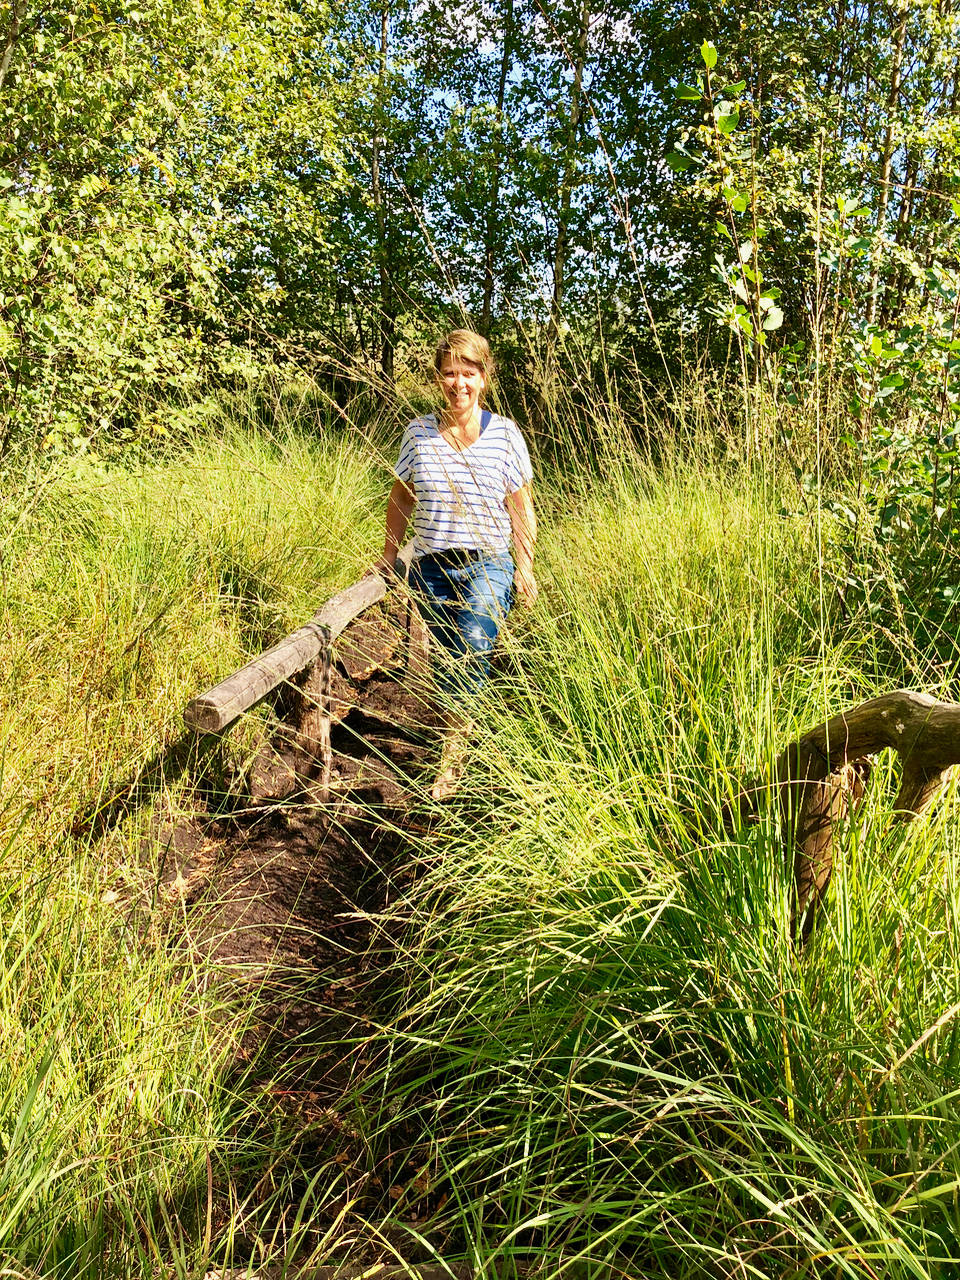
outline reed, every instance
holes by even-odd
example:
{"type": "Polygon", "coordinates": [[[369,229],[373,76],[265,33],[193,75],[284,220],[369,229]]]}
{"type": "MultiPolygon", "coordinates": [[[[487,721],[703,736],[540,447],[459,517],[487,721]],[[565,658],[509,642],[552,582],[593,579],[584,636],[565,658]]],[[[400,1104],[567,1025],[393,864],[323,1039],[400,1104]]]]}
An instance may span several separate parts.
{"type": "Polygon", "coordinates": [[[385,928],[406,940],[396,973],[400,996],[365,1050],[376,1066],[345,1105],[383,1158],[405,1131],[409,1155],[382,1210],[409,1237],[410,1256],[465,1260],[485,1274],[560,1276],[948,1276],[957,1263],[958,1107],[956,827],[951,794],[916,828],[896,825],[890,811],[890,766],[882,760],[863,814],[840,835],[837,880],[815,938],[802,950],[790,942],[789,889],[775,817],[728,835],[714,817],[742,777],[763,766],[800,729],[890,686],[867,615],[851,622],[832,603],[830,546],[809,522],[782,518],[777,473],[737,470],[675,457],[654,469],[621,438],[605,476],[557,486],[540,553],[546,607],[514,628],[464,796],[420,847],[420,876],[385,928]]]}
{"type": "MultiPolygon", "coordinates": [[[[371,529],[374,473],[365,450],[344,433],[314,438],[278,419],[268,428],[220,421],[191,447],[135,467],[105,467],[95,462],[7,476],[0,585],[0,939],[0,1026],[5,1044],[0,1069],[0,1259],[7,1274],[49,1276],[201,1275],[216,1244],[235,1235],[248,1206],[230,1202],[234,1166],[266,1165],[263,1123],[244,1094],[236,1054],[250,1011],[189,948],[181,899],[164,881],[164,829],[197,808],[201,760],[184,738],[179,717],[188,698],[294,627],[358,570],[371,529]]],[[[209,804],[216,804],[216,781],[240,767],[259,730],[256,715],[206,765],[209,804]]]]}
{"type": "Polygon", "coordinates": [[[381,984],[386,994],[330,1133],[303,1140],[243,1079],[235,1051],[250,1011],[183,947],[183,904],[163,887],[159,825],[191,811],[202,772],[210,806],[263,732],[255,713],[203,765],[187,751],[177,771],[164,765],[182,745],[178,716],[189,697],[292,628],[374,555],[386,476],[372,438],[235,409],[201,440],[142,466],[27,475],[3,510],[2,797],[0,1021],[8,1046],[0,1072],[0,1257],[17,1275],[200,1276],[213,1266],[257,1268],[379,1257],[468,1263],[483,1274],[510,1276],[950,1276],[959,1259],[957,1124],[958,897],[952,791],[914,827],[896,825],[889,808],[891,763],[881,760],[861,815],[836,840],[837,872],[820,927],[802,950],[789,941],[789,890],[774,816],[729,835],[715,817],[725,798],[803,728],[920,670],[938,673],[933,692],[949,693],[955,666],[925,661],[917,636],[842,609],[834,586],[843,566],[828,518],[808,519],[772,437],[739,462],[727,446],[738,427],[701,396],[684,415],[651,404],[644,429],[626,433],[613,407],[557,402],[556,438],[540,468],[542,598],[534,614],[512,617],[462,793],[442,810],[426,798],[407,849],[414,874],[379,924],[394,959],[381,984]]]}

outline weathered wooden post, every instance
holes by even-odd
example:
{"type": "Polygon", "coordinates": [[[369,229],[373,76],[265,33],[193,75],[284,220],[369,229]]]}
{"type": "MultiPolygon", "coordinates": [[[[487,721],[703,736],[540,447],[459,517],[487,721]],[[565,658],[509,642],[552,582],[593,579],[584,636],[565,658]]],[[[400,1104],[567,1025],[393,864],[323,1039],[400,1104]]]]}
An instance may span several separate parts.
{"type": "Polygon", "coordinates": [[[794,924],[806,938],[830,879],[833,866],[832,837],[838,820],[852,812],[864,797],[870,767],[868,757],[888,747],[897,753],[902,764],[901,786],[893,805],[898,821],[910,821],[927,807],[947,779],[949,769],[960,762],[960,704],[941,702],[924,693],[901,690],[868,701],[835,716],[804,734],[782,752],[774,767],[772,781],[741,792],[735,807],[743,820],[756,815],[760,794],[771,791],[780,811],[786,858],[793,868],[794,924]]]}
{"type": "MultiPolygon", "coordinates": [[[[359,614],[385,597],[388,590],[388,582],[378,574],[373,574],[353,584],[333,597],[302,627],[210,689],[191,700],[184,711],[184,722],[187,728],[200,733],[220,732],[284,681],[307,668],[359,614]]],[[[412,543],[408,543],[398,556],[398,564],[404,574],[412,557],[412,543]]]]}

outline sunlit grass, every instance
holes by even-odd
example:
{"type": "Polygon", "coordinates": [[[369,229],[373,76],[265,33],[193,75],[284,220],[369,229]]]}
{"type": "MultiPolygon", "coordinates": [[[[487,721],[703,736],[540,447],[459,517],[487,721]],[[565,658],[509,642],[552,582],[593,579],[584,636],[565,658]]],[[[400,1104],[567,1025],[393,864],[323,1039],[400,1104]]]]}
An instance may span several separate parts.
{"type": "MultiPolygon", "coordinates": [[[[4,509],[0,662],[2,799],[0,1029],[8,1046],[0,1076],[0,1256],[21,1274],[203,1275],[210,1266],[367,1258],[366,1246],[405,1258],[463,1260],[493,1276],[950,1276],[960,1257],[957,1140],[958,889],[952,791],[912,827],[892,820],[890,763],[881,759],[862,811],[837,840],[837,870],[821,924],[802,951],[791,944],[789,886],[774,816],[730,834],[717,815],[745,777],[764,769],[788,740],[833,712],[898,684],[895,656],[910,640],[838,608],[829,528],[788,512],[774,468],[721,466],[709,448],[636,448],[610,424],[577,476],[540,473],[542,599],[533,615],[513,614],[463,790],[443,811],[425,801],[409,846],[419,877],[397,885],[384,935],[397,950],[391,997],[335,1120],[346,1145],[296,1144],[284,1119],[266,1108],[257,1117],[228,1071],[245,1018],[182,946],[181,904],[160,886],[156,822],[195,807],[198,757],[98,828],[97,820],[179,741],[184,703],[301,622],[377,553],[386,483],[382,457],[367,440],[247,426],[222,429],[168,461],[102,473],[93,464],[30,482],[4,509]]],[[[263,727],[255,712],[220,747],[222,765],[241,764],[263,727]]]]}
{"type": "MultiPolygon", "coordinates": [[[[229,1185],[232,1160],[251,1161],[250,1137],[238,1156],[238,1131],[259,1131],[245,1119],[249,1107],[230,1084],[248,1011],[231,1002],[187,948],[178,895],[161,885],[159,823],[190,815],[197,802],[192,767],[164,772],[164,760],[183,746],[182,710],[189,699],[297,626],[358,571],[369,540],[376,472],[365,451],[344,434],[317,439],[278,425],[273,432],[225,427],[167,461],[106,470],[94,462],[19,478],[17,502],[9,491],[3,535],[0,657],[0,808],[4,838],[0,875],[3,960],[0,973],[0,1027],[5,1045],[0,1074],[0,1258],[18,1274],[121,1275],[202,1271],[214,1228],[230,1231],[231,1210],[212,1198],[213,1186],[229,1185]],[[151,768],[151,785],[138,797],[137,782],[151,768]]],[[[256,715],[220,751],[241,761],[258,728],[256,715]]]]}
{"type": "Polygon", "coordinates": [[[728,835],[716,817],[725,799],[804,728],[889,687],[867,621],[851,625],[830,605],[830,564],[809,525],[783,519],[766,483],[700,466],[652,473],[626,456],[605,482],[557,492],[539,556],[547,606],[516,625],[462,799],[423,847],[422,874],[388,928],[404,926],[407,950],[397,969],[405,994],[372,1045],[384,1065],[356,1087],[357,1114],[370,1115],[374,1096],[390,1100],[370,1135],[385,1148],[398,1125],[411,1135],[408,1191],[388,1210],[416,1248],[514,1275],[938,1276],[957,1263],[958,1110],[956,830],[949,793],[930,816],[910,828],[893,821],[889,770],[882,761],[862,814],[837,837],[837,873],[824,918],[805,950],[791,943],[789,885],[775,816],[728,835]]]}
{"type": "Polygon", "coordinates": [[[3,617],[0,752],[13,811],[49,812],[55,830],[72,798],[96,803],[97,793],[179,731],[179,717],[188,699],[300,624],[360,568],[376,475],[360,448],[343,437],[319,444],[290,433],[276,439],[239,430],[204,442],[174,463],[102,474],[93,467],[46,481],[4,547],[3,617]]]}

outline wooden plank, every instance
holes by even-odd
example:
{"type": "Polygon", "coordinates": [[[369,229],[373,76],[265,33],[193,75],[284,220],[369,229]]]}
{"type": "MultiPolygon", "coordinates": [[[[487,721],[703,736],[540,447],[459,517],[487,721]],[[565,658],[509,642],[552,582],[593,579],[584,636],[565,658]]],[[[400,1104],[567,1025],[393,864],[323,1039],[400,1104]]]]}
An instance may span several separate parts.
{"type": "MultiPolygon", "coordinates": [[[[220,732],[280,684],[307,667],[334,638],[363,611],[384,598],[388,588],[386,580],[377,573],[353,584],[330,599],[308,623],[219,683],[190,701],[184,711],[184,722],[187,728],[199,733],[220,732]]],[[[400,553],[399,561],[406,570],[412,556],[412,543],[408,543],[400,553]]]]}

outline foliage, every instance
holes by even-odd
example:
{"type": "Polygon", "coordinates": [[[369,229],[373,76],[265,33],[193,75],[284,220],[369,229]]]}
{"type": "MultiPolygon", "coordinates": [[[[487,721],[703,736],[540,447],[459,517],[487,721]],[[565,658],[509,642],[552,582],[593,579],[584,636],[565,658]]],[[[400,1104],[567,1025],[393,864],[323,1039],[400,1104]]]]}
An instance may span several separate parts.
{"type": "Polygon", "coordinates": [[[321,87],[329,69],[318,58],[326,17],[323,8],[259,7],[256,25],[242,7],[220,4],[156,4],[119,0],[104,9],[60,3],[35,13],[7,5],[8,31],[0,112],[0,358],[4,372],[2,452],[16,444],[56,452],[102,449],[139,433],[160,433],[196,422],[196,406],[211,385],[244,370],[254,355],[236,343],[262,321],[264,295],[280,287],[269,268],[256,263],[262,239],[276,226],[295,236],[315,215],[283,167],[291,155],[314,171],[337,174],[333,93],[302,86],[305,76],[321,87]]]}
{"type": "MultiPolygon", "coordinates": [[[[827,184],[845,175],[835,167],[828,175],[821,135],[818,171],[808,155],[808,184],[819,184],[803,201],[798,187],[788,188],[776,170],[769,103],[745,95],[746,79],[721,89],[716,84],[717,49],[705,40],[696,82],[675,84],[677,100],[706,108],[701,125],[684,131],[666,161],[687,183],[688,197],[703,209],[722,212],[713,231],[733,247],[733,259],[717,252],[714,273],[723,291],[710,290],[714,312],[738,337],[745,382],[765,383],[780,414],[779,431],[792,452],[798,423],[816,423],[809,471],[797,467],[805,491],[822,497],[841,522],[840,545],[848,563],[838,587],[845,609],[865,605],[876,622],[907,613],[927,642],[949,652],[950,642],[938,643],[954,605],[954,487],[958,296],[954,257],[957,228],[949,221],[939,226],[935,249],[926,241],[926,267],[913,246],[902,238],[896,247],[899,299],[895,309],[882,300],[882,279],[893,245],[881,235],[892,193],[884,186],[876,196],[879,210],[827,184]],[[768,337],[784,323],[780,290],[763,278],[789,231],[785,218],[790,207],[801,216],[797,262],[805,261],[811,288],[807,318],[786,312],[787,330],[805,330],[807,337],[784,343],[773,359],[763,353],[768,337]],[[902,323],[891,329],[874,318],[896,310],[902,323]],[[831,424],[827,450],[820,427],[831,424]],[[867,295],[866,308],[857,308],[857,296],[867,295]],[[841,451],[839,474],[829,475],[839,455],[841,451]],[[871,233],[869,222],[876,215],[879,226],[871,233]]],[[[754,434],[755,396],[745,395],[749,436],[754,434]]],[[[906,26],[897,30],[895,57],[902,57],[906,26]]],[[[869,190],[869,173],[862,173],[858,186],[869,190]]]]}
{"type": "Polygon", "coordinates": [[[913,323],[932,297],[928,272],[949,269],[956,117],[956,16],[939,6],[791,0],[746,22],[693,0],[679,7],[470,1],[416,12],[352,1],[256,6],[116,3],[106,9],[58,3],[40,13],[8,0],[0,18],[3,206],[0,215],[0,353],[8,378],[3,423],[6,441],[77,450],[93,439],[194,425],[191,407],[214,385],[240,381],[266,365],[310,370],[342,404],[378,370],[383,390],[406,383],[434,329],[465,316],[502,340],[525,395],[544,389],[555,354],[572,366],[588,353],[596,377],[627,375],[633,361],[661,377],[681,344],[716,345],[716,313],[766,335],[782,311],[784,340],[825,351],[849,320],[891,331],[913,323]],[[673,173],[664,158],[699,150],[704,169],[673,173]],[[702,90],[690,82],[689,57],[699,47],[721,61],[700,67],[702,90]]]}
{"type": "Polygon", "coordinates": [[[779,520],[757,485],[678,460],[655,474],[628,463],[620,441],[604,482],[565,491],[543,553],[546,597],[557,606],[514,636],[503,684],[461,799],[422,839],[418,881],[401,895],[385,930],[404,939],[395,968],[401,996],[363,1047],[369,1066],[344,1104],[344,1124],[360,1127],[371,1167],[389,1190],[378,1210],[407,1241],[404,1258],[458,1260],[513,1275],[941,1276],[960,1259],[955,1212],[958,898],[952,884],[957,830],[950,803],[913,831],[892,822],[889,769],[881,765],[863,822],[842,831],[834,896],[814,940],[800,952],[789,941],[789,898],[779,831],[771,814],[756,828],[725,834],[712,817],[742,779],[807,725],[879,691],[872,629],[825,615],[815,531],[779,520]]]}

